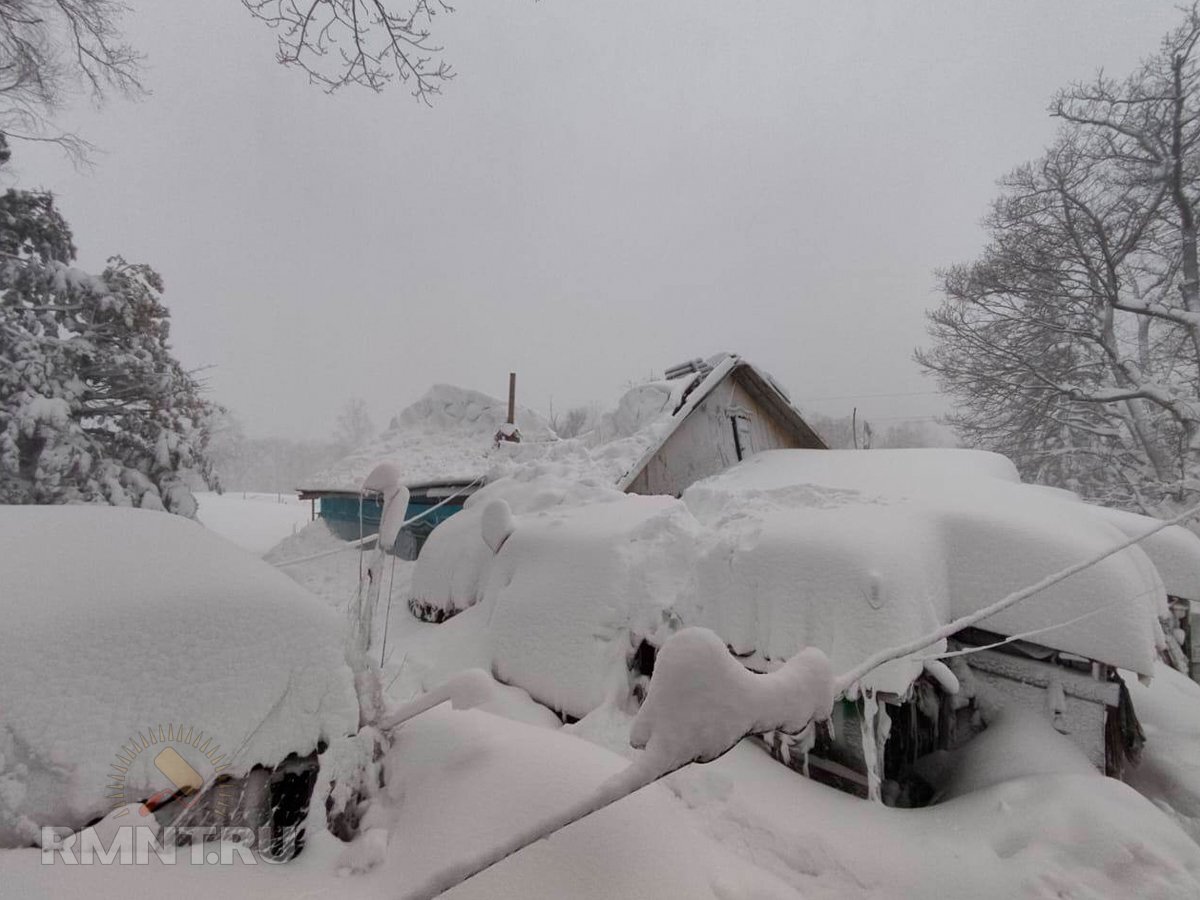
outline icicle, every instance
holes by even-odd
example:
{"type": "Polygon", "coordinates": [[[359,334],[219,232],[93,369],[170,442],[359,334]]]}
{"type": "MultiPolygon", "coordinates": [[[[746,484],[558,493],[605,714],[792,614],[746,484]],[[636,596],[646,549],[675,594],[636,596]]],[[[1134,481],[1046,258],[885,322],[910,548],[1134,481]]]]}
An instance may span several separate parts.
{"type": "Polygon", "coordinates": [[[882,774],[886,774],[885,757],[886,744],[890,736],[892,724],[887,703],[878,704],[878,721],[876,729],[877,763],[879,770],[877,774],[877,780],[882,780],[882,774]]]}
{"type": "Polygon", "coordinates": [[[798,735],[798,745],[801,755],[801,768],[802,774],[806,777],[810,777],[809,766],[809,755],[816,743],[816,728],[815,723],[811,723],[798,735]]]}
{"type": "Polygon", "coordinates": [[[1067,707],[1065,694],[1061,680],[1055,676],[1048,685],[1046,697],[1048,710],[1050,714],[1053,727],[1061,733],[1068,733],[1065,717],[1067,707]]]}
{"type": "Polygon", "coordinates": [[[878,709],[874,689],[864,686],[861,691],[863,699],[861,736],[868,780],[868,800],[881,803],[881,785],[878,768],[878,747],[875,728],[875,722],[878,709]]]}

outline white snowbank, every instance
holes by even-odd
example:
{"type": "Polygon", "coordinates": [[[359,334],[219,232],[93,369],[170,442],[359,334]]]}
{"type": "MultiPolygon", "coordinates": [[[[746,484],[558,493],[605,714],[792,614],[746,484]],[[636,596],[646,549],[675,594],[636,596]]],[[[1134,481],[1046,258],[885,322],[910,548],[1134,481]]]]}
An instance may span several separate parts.
{"type": "Polygon", "coordinates": [[[1049,720],[1015,704],[1007,704],[991,710],[987,718],[987,728],[955,751],[939,751],[933,755],[941,759],[922,760],[922,772],[939,765],[946,767],[930,782],[938,785],[938,800],[947,800],[1027,776],[1057,774],[1081,775],[1096,774],[1096,767],[1077,746],[1053,728],[1049,720]]]}
{"type": "MultiPolygon", "coordinates": [[[[363,822],[363,835],[349,848],[326,833],[315,834],[302,856],[284,866],[191,866],[185,850],[175,866],[40,866],[38,850],[0,851],[0,880],[6,895],[32,900],[96,900],[163,895],[182,899],[221,896],[282,900],[298,897],[396,900],[441,868],[475,856],[508,834],[574,802],[623,767],[626,761],[613,753],[562,732],[511,722],[485,712],[437,709],[401,727],[384,764],[386,793],[374,801],[363,822]]],[[[458,900],[529,900],[567,897],[594,900],[623,897],[689,900],[783,900],[796,896],[782,881],[705,834],[665,788],[651,787],[527,849],[448,894],[458,900]]]]}
{"type": "MultiPolygon", "coordinates": [[[[261,763],[275,764],[292,752],[309,753],[318,743],[357,727],[357,709],[350,672],[343,661],[339,618],[287,577],[194,522],[163,513],[97,506],[0,507],[0,734],[0,845],[29,842],[31,824],[79,825],[113,806],[106,786],[118,754],[138,736],[169,725],[202,731],[233,756],[231,775],[261,763]]],[[[125,777],[130,801],[143,799],[161,786],[147,753],[141,753],[125,777]]]]}
{"type": "MultiPolygon", "coordinates": [[[[435,385],[420,400],[403,410],[380,437],[323,470],[303,479],[298,489],[304,491],[337,491],[357,494],[365,478],[378,464],[387,462],[395,466],[402,483],[410,487],[435,484],[468,483],[486,475],[493,463],[492,454],[510,452],[501,447],[498,452],[493,446],[496,433],[507,417],[507,403],[479,392],[447,385],[435,385]]],[[[524,442],[554,441],[554,435],[541,415],[523,407],[517,407],[516,422],[524,442]]]]}
{"type": "Polygon", "coordinates": [[[1125,677],[1137,714],[1146,736],[1141,762],[1127,774],[1127,780],[1132,786],[1166,812],[1200,844],[1200,685],[1160,662],[1148,687],[1129,677],[1125,677]]]}
{"type": "Polygon", "coordinates": [[[1128,786],[1095,773],[1031,775],[969,793],[939,805],[922,809],[894,809],[863,801],[795,775],[746,741],[708,766],[687,768],[665,780],[711,836],[767,869],[808,899],[953,897],[979,900],[1051,897],[1172,900],[1200,895],[1200,847],[1128,786]]]}

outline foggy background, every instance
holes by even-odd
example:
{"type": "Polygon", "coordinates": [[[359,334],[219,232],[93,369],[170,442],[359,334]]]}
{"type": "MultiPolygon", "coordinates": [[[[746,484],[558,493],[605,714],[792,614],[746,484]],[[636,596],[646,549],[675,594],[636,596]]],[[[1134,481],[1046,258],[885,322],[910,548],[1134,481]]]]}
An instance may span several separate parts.
{"type": "Polygon", "coordinates": [[[935,302],[933,269],[976,256],[985,237],[978,224],[1004,172],[1039,153],[1056,129],[1044,108],[1056,90],[1103,67],[1122,76],[1179,20],[1173,1],[850,4],[490,0],[437,18],[435,31],[458,75],[430,110],[414,102],[402,85],[376,96],[356,89],[329,96],[274,61],[275,37],[236,2],[141,3],[124,18],[128,39],[148,56],[144,101],[112,100],[100,110],[80,101],[56,120],[99,146],[93,170],[76,171],[54,147],[17,144],[12,166],[21,187],[52,189],[75,232],[82,268],[98,271],[111,253],[149,263],[164,275],[177,353],[186,366],[203,367],[214,399],[233,410],[251,437],[328,438],[347,398],[361,396],[378,426],[438,381],[504,395],[508,370],[519,372],[518,401],[545,412],[615,399],[624,387],[683,359],[731,349],[774,373],[807,413],[843,417],[854,407],[877,427],[930,420],[946,406],[910,358],[924,338],[924,310],[935,302]]]}

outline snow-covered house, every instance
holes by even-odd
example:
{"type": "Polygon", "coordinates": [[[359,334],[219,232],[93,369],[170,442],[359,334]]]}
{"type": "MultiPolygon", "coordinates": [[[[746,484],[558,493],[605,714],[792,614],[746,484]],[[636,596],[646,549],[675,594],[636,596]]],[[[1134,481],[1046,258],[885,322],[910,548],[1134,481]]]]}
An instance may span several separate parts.
{"type": "Polygon", "coordinates": [[[592,438],[598,442],[645,444],[617,480],[618,488],[630,493],[680,496],[690,484],[724,470],[760,451],[791,448],[822,449],[826,446],[793,405],[786,391],[766,372],[736,354],[720,353],[705,360],[697,359],[669,368],[663,381],[641,385],[628,392],[592,438]]]}
{"type": "Polygon", "coordinates": [[[385,434],[324,470],[306,478],[297,488],[301,499],[320,501],[320,515],[341,538],[352,539],[377,532],[383,507],[371,498],[360,504],[360,490],[366,476],[380,463],[392,463],[411,494],[406,519],[425,513],[418,523],[403,528],[396,550],[404,558],[415,559],[432,529],[460,511],[469,496],[487,481],[520,466],[540,461],[566,464],[577,478],[597,478],[629,493],[679,496],[689,485],[766,449],[825,447],[818,435],[808,426],[783,389],[768,373],[735,354],[721,353],[704,360],[699,358],[668,369],[664,378],[640,384],[628,391],[594,430],[576,440],[558,441],[543,416],[518,406],[515,417],[522,441],[497,445],[494,438],[507,419],[507,407],[502,401],[472,390],[438,384],[394,419],[385,434]]]}
{"type": "MultiPolygon", "coordinates": [[[[580,480],[560,461],[521,467],[475,494],[463,514],[433,536],[413,576],[414,603],[435,621],[454,615],[486,618],[484,665],[570,719],[586,716],[606,702],[637,703],[662,641],[685,624],[709,627],[751,669],[769,672],[806,645],[822,648],[838,672],[847,672],[882,649],[918,638],[1147,530],[1148,520],[1113,518],[1069,494],[1021,484],[1012,463],[998,455],[972,451],[781,451],[763,452],[687,488],[681,496],[630,496],[597,480],[580,480]]],[[[836,707],[832,735],[817,736],[805,758],[813,774],[852,789],[914,804],[927,799],[939,779],[930,767],[982,728],[998,707],[1032,709],[1070,737],[1097,768],[1118,776],[1137,755],[1141,735],[1120,671],[1148,678],[1169,643],[1163,629],[1169,591],[1194,591],[1200,577],[1200,538],[1173,527],[1142,546],[1131,546],[920,652],[867,673],[836,707]]]]}
{"type": "MultiPolygon", "coordinates": [[[[483,483],[494,462],[495,436],[507,420],[507,403],[480,392],[447,385],[435,385],[418,401],[400,412],[381,436],[323,470],[305,478],[297,488],[301,499],[319,501],[319,514],[337,534],[348,540],[378,532],[382,503],[369,497],[360,504],[360,493],[365,477],[381,462],[394,465],[411,494],[406,519],[425,513],[419,521],[404,528],[397,543],[397,551],[403,558],[414,558],[432,528],[462,509],[464,500],[483,483]]],[[[536,442],[554,439],[547,423],[537,412],[518,406],[514,418],[523,440],[536,442]]]]}

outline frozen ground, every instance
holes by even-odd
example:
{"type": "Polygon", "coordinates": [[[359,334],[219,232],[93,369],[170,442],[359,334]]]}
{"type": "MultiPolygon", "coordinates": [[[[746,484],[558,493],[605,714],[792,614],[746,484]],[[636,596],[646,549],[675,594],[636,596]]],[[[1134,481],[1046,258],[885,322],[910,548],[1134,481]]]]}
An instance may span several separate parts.
{"type": "Polygon", "coordinates": [[[195,496],[199,505],[197,517],[206,527],[235,544],[259,556],[265,553],[286,537],[295,533],[309,524],[311,516],[310,502],[298,500],[294,493],[228,492],[221,494],[213,492],[196,492],[195,496]]]}

